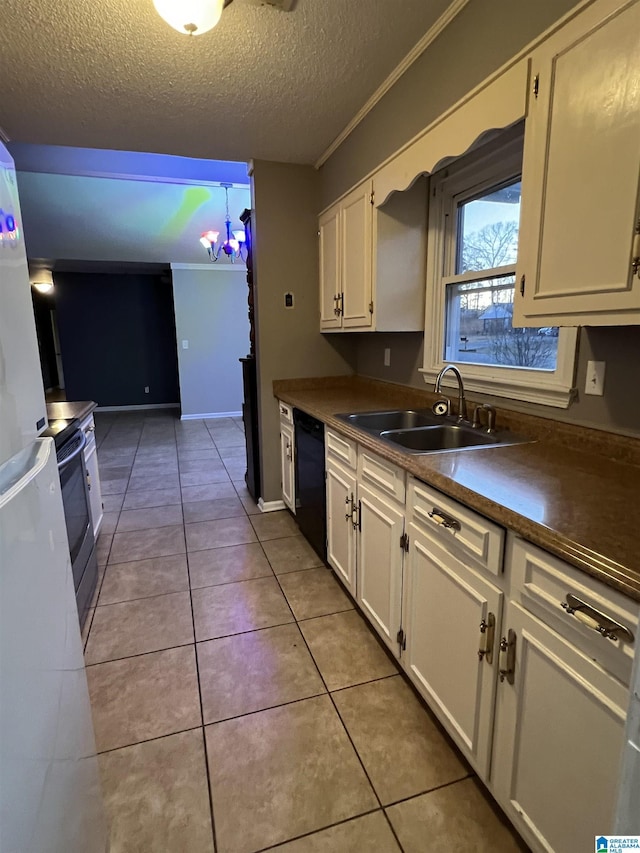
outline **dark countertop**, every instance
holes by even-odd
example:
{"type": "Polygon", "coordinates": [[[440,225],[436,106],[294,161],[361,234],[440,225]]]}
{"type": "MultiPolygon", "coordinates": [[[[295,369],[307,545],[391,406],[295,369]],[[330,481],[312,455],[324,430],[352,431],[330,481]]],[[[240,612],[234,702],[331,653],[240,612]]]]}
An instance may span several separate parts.
{"type": "MultiPolygon", "coordinates": [[[[321,379],[314,387],[303,388],[300,380],[274,382],[274,393],[278,398],[299,408],[318,418],[331,428],[401,467],[416,477],[614,588],[640,602],[640,468],[631,461],[635,439],[622,438],[623,451],[617,459],[597,453],[589,443],[589,434],[597,432],[576,427],[573,447],[543,439],[521,445],[420,455],[408,454],[334,417],[337,413],[389,409],[399,405],[397,385],[387,394],[383,383],[336,383],[321,379]]],[[[407,407],[417,405],[414,398],[407,407]]]]}
{"type": "Polygon", "coordinates": [[[47,403],[46,407],[48,419],[50,423],[57,420],[67,420],[76,418],[82,421],[97,408],[97,404],[92,401],[86,401],[68,402],[57,402],[47,403]]]}

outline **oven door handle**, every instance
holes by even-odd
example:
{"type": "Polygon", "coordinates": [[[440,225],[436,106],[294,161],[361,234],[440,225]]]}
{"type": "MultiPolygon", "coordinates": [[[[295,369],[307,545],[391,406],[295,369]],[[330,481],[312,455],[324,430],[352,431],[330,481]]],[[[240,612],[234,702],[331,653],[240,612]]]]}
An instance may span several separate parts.
{"type": "Polygon", "coordinates": [[[83,452],[87,443],[87,439],[86,435],[83,431],[81,434],[81,440],[79,445],[70,455],[60,462],[58,464],[58,470],[61,471],[76,458],[79,454],[83,452]]]}

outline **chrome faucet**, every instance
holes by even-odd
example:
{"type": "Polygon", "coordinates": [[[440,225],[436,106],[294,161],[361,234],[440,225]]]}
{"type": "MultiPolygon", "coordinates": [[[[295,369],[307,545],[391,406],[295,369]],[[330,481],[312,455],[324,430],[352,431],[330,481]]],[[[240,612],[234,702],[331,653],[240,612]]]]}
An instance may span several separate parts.
{"type": "Polygon", "coordinates": [[[457,379],[459,392],[458,401],[458,421],[467,421],[467,407],[464,389],[463,380],[459,370],[455,365],[449,364],[442,369],[438,374],[435,383],[435,393],[441,393],[441,386],[442,380],[446,373],[451,371],[457,379]]]}

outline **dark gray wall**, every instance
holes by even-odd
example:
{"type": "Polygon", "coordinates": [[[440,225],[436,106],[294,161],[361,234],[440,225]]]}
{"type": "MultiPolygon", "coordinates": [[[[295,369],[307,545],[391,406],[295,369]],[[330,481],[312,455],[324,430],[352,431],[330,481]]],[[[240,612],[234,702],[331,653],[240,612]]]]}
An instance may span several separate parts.
{"type": "Polygon", "coordinates": [[[573,7],[576,0],[537,0],[533,2],[514,2],[510,0],[471,0],[465,7],[380,101],[322,167],[322,209],[328,205],[391,155],[573,7]]]}
{"type": "Polygon", "coordinates": [[[54,272],[56,306],[67,400],[93,400],[101,406],[145,405],[178,402],[177,359],[171,283],[169,276],[70,273],[54,272]],[[149,386],[151,393],[144,393],[145,386],[149,386]]]}
{"type": "Polygon", "coordinates": [[[256,335],[258,359],[258,384],[262,485],[262,496],[265,501],[281,500],[279,434],[279,413],[272,389],[273,379],[348,374],[352,372],[355,343],[351,336],[322,336],[319,331],[318,251],[317,218],[319,203],[319,174],[311,167],[256,160],[252,178],[253,205],[254,209],[253,239],[255,270],[256,335]],[[284,308],[284,296],[288,291],[294,294],[294,309],[284,308]]]}
{"type": "MultiPolygon", "coordinates": [[[[567,410],[494,397],[495,404],[547,417],[621,433],[640,436],[640,396],[637,391],[640,374],[640,330],[638,327],[582,328],[580,335],[576,382],[578,397],[567,410]],[[590,359],[606,362],[605,394],[601,398],[584,394],[587,363],[590,359]]],[[[356,370],[361,375],[412,386],[423,389],[427,387],[418,369],[423,363],[423,333],[405,333],[401,334],[366,334],[357,337],[356,370]],[[391,348],[391,365],[384,368],[383,361],[385,347],[391,348]]]]}

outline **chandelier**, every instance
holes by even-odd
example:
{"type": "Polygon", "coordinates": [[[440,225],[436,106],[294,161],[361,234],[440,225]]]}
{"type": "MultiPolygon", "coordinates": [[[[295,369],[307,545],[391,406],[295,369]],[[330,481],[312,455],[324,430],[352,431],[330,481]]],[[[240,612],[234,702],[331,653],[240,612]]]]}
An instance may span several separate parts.
{"type": "Polygon", "coordinates": [[[246,242],[246,238],[245,231],[241,229],[231,231],[231,220],[229,212],[228,190],[231,184],[222,184],[225,190],[226,210],[225,224],[226,232],[226,238],[221,245],[217,246],[220,234],[220,231],[208,230],[202,233],[200,238],[200,242],[207,251],[211,262],[216,262],[222,257],[227,257],[232,264],[238,259],[242,259],[242,250],[246,242]]]}

